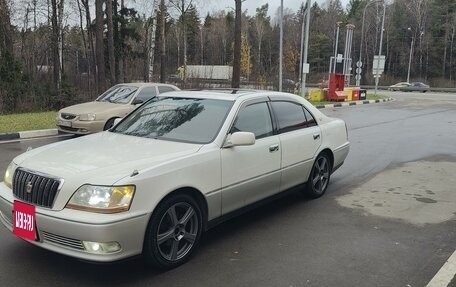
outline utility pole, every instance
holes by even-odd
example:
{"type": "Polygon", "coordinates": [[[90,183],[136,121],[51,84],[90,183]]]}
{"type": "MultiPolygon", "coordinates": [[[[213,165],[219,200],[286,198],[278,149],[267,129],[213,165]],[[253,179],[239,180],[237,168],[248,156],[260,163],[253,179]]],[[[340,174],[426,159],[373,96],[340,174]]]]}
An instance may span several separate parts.
{"type": "Polygon", "coordinates": [[[377,95],[378,85],[379,81],[379,77],[380,73],[379,72],[380,64],[380,60],[382,49],[383,32],[384,26],[385,15],[386,5],[385,1],[383,1],[383,14],[382,21],[380,38],[379,49],[379,54],[377,60],[377,65],[375,83],[375,93],[373,94],[377,95]]]}
{"type": "Polygon", "coordinates": [[[280,13],[280,42],[279,62],[279,91],[282,92],[282,81],[283,73],[282,69],[283,61],[283,0],[281,0],[280,13]]]}
{"type": "Polygon", "coordinates": [[[309,33],[310,21],[310,14],[311,0],[307,0],[306,27],[306,32],[304,48],[303,70],[299,72],[302,73],[301,93],[301,97],[305,97],[306,81],[306,76],[309,71],[308,56],[309,33]]]}

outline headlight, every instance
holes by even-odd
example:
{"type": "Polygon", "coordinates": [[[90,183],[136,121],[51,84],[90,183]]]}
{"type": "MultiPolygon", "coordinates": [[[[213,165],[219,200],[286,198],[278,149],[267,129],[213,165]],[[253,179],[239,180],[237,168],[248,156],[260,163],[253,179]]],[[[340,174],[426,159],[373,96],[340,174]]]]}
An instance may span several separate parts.
{"type": "Polygon", "coordinates": [[[7,187],[12,188],[12,182],[14,170],[15,165],[12,161],[8,166],[5,173],[4,178],[4,182],[7,187]]]}
{"type": "Polygon", "coordinates": [[[69,208],[94,212],[101,213],[116,213],[129,210],[135,190],[135,187],[130,185],[126,186],[104,186],[82,185],[74,194],[66,206],[69,208]]]}
{"type": "Polygon", "coordinates": [[[79,115],[79,120],[84,121],[94,121],[96,118],[96,114],[90,113],[86,114],[83,114],[79,115]]]}

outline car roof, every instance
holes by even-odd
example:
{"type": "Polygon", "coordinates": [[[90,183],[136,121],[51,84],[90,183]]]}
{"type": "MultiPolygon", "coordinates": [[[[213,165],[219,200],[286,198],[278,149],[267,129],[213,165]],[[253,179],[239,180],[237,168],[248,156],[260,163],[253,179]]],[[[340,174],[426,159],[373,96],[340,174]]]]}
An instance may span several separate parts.
{"type": "Polygon", "coordinates": [[[162,96],[169,97],[171,96],[176,97],[201,98],[208,99],[212,99],[229,100],[234,101],[241,98],[255,98],[263,96],[279,96],[298,97],[292,94],[274,91],[257,90],[245,89],[232,89],[229,88],[225,89],[213,89],[191,90],[185,90],[169,92],[162,96]]]}
{"type": "Polygon", "coordinates": [[[163,83],[149,82],[132,82],[128,83],[120,83],[117,85],[125,85],[132,86],[140,88],[146,86],[167,86],[175,88],[174,87],[176,86],[172,85],[163,83]]]}

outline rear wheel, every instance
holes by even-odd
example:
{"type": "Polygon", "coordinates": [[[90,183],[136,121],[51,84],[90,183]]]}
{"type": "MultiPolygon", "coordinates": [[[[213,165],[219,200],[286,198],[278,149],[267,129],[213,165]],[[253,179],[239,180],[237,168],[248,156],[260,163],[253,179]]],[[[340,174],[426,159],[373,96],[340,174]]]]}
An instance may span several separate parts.
{"type": "Polygon", "coordinates": [[[306,194],[313,198],[317,198],[323,195],[328,187],[330,178],[331,170],[331,162],[327,154],[323,153],[319,154],[314,163],[306,185],[306,194]]]}
{"type": "Polygon", "coordinates": [[[200,207],[192,197],[186,194],[176,194],[171,196],[161,202],[154,212],[150,220],[145,239],[144,254],[149,262],[158,267],[168,269],[176,267],[188,260],[198,243],[202,232],[202,215],[200,207]]]}

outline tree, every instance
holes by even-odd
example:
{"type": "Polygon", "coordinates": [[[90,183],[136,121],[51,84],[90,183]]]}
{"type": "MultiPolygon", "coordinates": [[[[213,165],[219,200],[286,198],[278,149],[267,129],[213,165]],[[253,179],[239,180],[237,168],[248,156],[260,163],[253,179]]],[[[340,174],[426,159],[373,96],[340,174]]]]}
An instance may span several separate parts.
{"type": "Polygon", "coordinates": [[[268,10],[268,2],[261,7],[256,9],[256,15],[251,24],[253,28],[256,37],[257,45],[257,63],[259,72],[262,73],[263,69],[261,52],[262,44],[264,37],[267,32],[268,28],[270,28],[270,18],[267,14],[268,10]]]}
{"type": "Polygon", "coordinates": [[[241,30],[242,4],[242,0],[235,0],[235,21],[234,40],[233,63],[232,86],[232,88],[240,88],[240,81],[241,63],[240,64],[241,57],[241,30]]]}
{"type": "Polygon", "coordinates": [[[114,38],[113,15],[113,1],[111,0],[106,0],[106,7],[107,39],[108,47],[109,69],[109,73],[110,77],[111,85],[115,85],[116,81],[115,69],[116,63],[114,51],[114,38]]]}
{"type": "Polygon", "coordinates": [[[62,84],[61,83],[63,65],[63,61],[61,57],[63,57],[62,53],[63,43],[62,27],[64,4],[64,0],[51,0],[52,14],[51,18],[52,34],[52,49],[53,71],[54,87],[58,92],[62,84]]]}
{"type": "MultiPolygon", "coordinates": [[[[170,4],[180,13],[179,20],[180,18],[180,23],[182,27],[183,50],[183,61],[184,69],[186,69],[187,63],[187,31],[186,22],[187,18],[186,15],[188,10],[193,7],[193,0],[169,0],[170,4]]],[[[184,75],[184,82],[186,80],[184,75]]]]}
{"type": "Polygon", "coordinates": [[[251,72],[252,66],[250,58],[250,47],[248,39],[246,33],[242,33],[241,40],[241,49],[240,74],[243,76],[248,78],[249,77],[251,72]]]}
{"type": "Polygon", "coordinates": [[[9,8],[6,2],[6,0],[0,0],[0,52],[4,50],[11,54],[12,56],[13,50],[13,45],[11,29],[11,24],[9,8]]]}
{"type": "Polygon", "coordinates": [[[98,81],[97,82],[98,93],[102,92],[106,89],[105,74],[105,68],[104,49],[103,32],[104,28],[103,7],[103,0],[95,0],[95,5],[96,21],[95,25],[96,43],[96,55],[97,77],[98,81]]]}
{"type": "Polygon", "coordinates": [[[166,10],[165,1],[161,0],[160,3],[161,20],[160,35],[160,82],[164,83],[166,80],[166,46],[165,35],[166,19],[165,14],[166,16],[166,10]]]}

